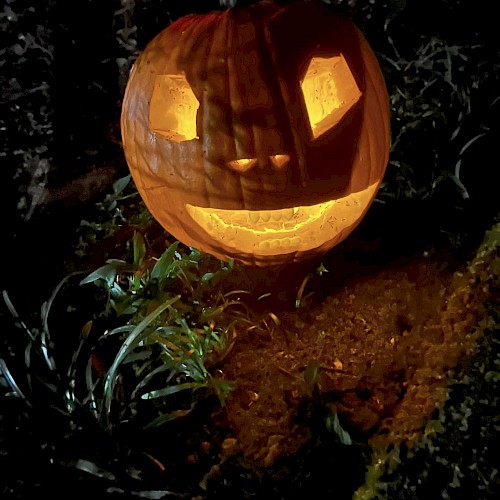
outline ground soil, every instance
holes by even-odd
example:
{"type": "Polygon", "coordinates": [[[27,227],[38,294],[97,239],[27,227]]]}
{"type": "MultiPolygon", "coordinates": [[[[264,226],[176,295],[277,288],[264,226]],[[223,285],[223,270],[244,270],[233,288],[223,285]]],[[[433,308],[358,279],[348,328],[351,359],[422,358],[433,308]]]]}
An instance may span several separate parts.
{"type": "Polygon", "coordinates": [[[442,254],[423,251],[417,255],[394,262],[382,268],[365,268],[361,274],[351,275],[340,285],[329,285],[327,278],[307,288],[299,309],[280,312],[278,325],[268,316],[269,331],[259,334],[252,331],[239,335],[230,354],[219,367],[227,378],[235,383],[236,389],[227,400],[227,414],[233,433],[223,444],[224,454],[241,452],[248,460],[267,467],[284,454],[295,453],[311,436],[305,413],[304,401],[317,399],[332,412],[337,412],[342,423],[355,436],[362,436],[374,445],[381,447],[403,443],[411,444],[420,436],[432,414],[446,399],[450,373],[460,360],[472,353],[477,339],[491,323],[484,306],[489,299],[489,286],[493,277],[491,266],[492,253],[482,253],[465,267],[444,259],[442,254]]]}

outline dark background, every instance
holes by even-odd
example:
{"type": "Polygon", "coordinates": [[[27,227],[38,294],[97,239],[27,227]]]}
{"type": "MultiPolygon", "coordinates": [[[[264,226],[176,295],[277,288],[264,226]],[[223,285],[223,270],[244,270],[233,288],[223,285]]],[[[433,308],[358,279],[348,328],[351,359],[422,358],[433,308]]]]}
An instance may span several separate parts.
{"type": "MultiPolygon", "coordinates": [[[[121,101],[130,67],[147,42],[172,21],[185,14],[220,8],[218,0],[44,0],[4,0],[0,13],[0,173],[2,228],[2,265],[0,288],[7,290],[20,311],[33,312],[65,273],[64,262],[71,252],[75,231],[93,204],[110,191],[113,181],[129,173],[122,153],[119,123],[121,101]]],[[[477,247],[485,231],[497,220],[500,207],[498,143],[500,138],[500,37],[493,2],[485,0],[338,0],[333,6],[353,18],[379,56],[391,97],[393,148],[384,184],[366,224],[372,224],[370,231],[391,235],[398,251],[415,247],[415,242],[434,239],[465,258],[477,247]],[[460,165],[459,185],[454,177],[458,161],[460,165]]],[[[440,469],[432,468],[436,461],[421,450],[408,462],[390,490],[392,498],[433,498],[434,490],[427,491],[419,482],[422,471],[430,468],[439,483],[440,469]],[[398,496],[404,483],[407,496],[398,496]]],[[[460,425],[451,418],[450,430],[437,445],[449,451],[448,460],[468,460],[467,468],[478,459],[470,450],[493,443],[494,435],[487,433],[466,442],[460,425]]],[[[457,387],[449,406],[460,414],[463,402],[489,390],[479,378],[470,382],[470,370],[462,369],[469,382],[457,387]]],[[[486,494],[472,497],[479,476],[470,470],[468,494],[450,489],[455,498],[488,498],[486,494]]],[[[484,413],[491,412],[491,396],[488,410],[476,402],[471,420],[479,430],[484,413]]],[[[483,351],[482,365],[494,370],[495,350],[489,344],[483,351]]],[[[27,474],[43,481],[35,460],[27,474]]],[[[495,464],[481,464],[491,473],[495,464]]]]}

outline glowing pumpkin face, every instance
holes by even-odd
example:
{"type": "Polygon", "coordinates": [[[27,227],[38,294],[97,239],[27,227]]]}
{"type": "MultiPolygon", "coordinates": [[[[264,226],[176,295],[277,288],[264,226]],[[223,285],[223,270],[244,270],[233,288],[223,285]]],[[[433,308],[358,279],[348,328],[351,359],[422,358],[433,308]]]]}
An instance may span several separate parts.
{"type": "Polygon", "coordinates": [[[359,223],[373,200],[387,165],[390,135],[386,86],[375,56],[362,35],[350,21],[334,14],[322,4],[297,2],[283,7],[267,1],[250,6],[206,15],[190,15],[175,22],[150,42],[135,64],[128,83],[122,109],[122,134],[126,158],[137,187],[151,213],[172,235],[184,243],[210,253],[224,260],[234,258],[250,265],[273,265],[322,254],[344,239],[359,223]]]}

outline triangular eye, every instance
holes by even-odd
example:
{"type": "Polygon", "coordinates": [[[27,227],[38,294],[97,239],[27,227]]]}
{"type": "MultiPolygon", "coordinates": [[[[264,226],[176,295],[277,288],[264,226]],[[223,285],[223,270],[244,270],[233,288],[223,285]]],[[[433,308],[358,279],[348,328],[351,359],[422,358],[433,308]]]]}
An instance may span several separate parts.
{"type": "Polygon", "coordinates": [[[257,159],[253,158],[255,159],[241,159],[233,160],[228,162],[229,166],[234,170],[238,172],[245,172],[251,168],[257,163],[257,159]]]}
{"type": "Polygon", "coordinates": [[[335,126],[353,105],[358,102],[362,94],[359,89],[347,63],[342,55],[327,58],[314,56],[310,62],[304,78],[301,82],[301,87],[314,140],[335,126]]]}
{"type": "Polygon", "coordinates": [[[191,140],[197,138],[196,121],[197,111],[199,107],[199,103],[184,75],[180,75],[157,75],[155,79],[153,93],[151,99],[149,113],[149,123],[150,129],[170,140],[176,142],[181,142],[191,140]]]}

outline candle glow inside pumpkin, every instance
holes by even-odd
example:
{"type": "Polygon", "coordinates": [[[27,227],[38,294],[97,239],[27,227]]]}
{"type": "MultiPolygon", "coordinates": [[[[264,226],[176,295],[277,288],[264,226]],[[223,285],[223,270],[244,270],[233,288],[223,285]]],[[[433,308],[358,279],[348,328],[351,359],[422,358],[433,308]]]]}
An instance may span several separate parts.
{"type": "Polygon", "coordinates": [[[126,90],[122,111],[122,133],[126,158],[136,185],[152,215],[173,235],[181,241],[223,259],[234,258],[246,264],[264,266],[299,260],[323,253],[347,237],[364,216],[375,196],[387,164],[390,138],[387,90],[376,59],[363,36],[351,22],[329,11],[319,3],[299,2],[283,7],[267,1],[247,7],[206,15],[187,16],[170,26],[149,43],[134,66],[126,90]]]}

